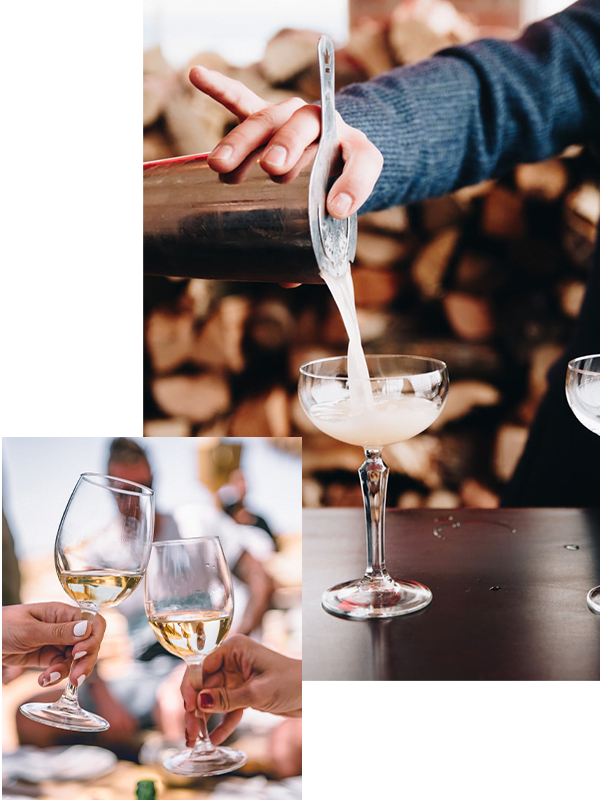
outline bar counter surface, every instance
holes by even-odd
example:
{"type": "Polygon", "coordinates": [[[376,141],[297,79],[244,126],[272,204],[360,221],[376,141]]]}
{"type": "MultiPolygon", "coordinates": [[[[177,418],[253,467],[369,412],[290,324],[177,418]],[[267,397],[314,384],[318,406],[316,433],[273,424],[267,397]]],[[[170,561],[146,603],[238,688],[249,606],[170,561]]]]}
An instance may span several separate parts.
{"type": "MultiPolygon", "coordinates": [[[[386,564],[391,576],[422,582],[433,591],[433,602],[420,612],[387,619],[358,621],[331,616],[320,606],[321,593],[332,585],[364,575],[366,560],[365,523],[362,509],[304,509],[303,527],[303,679],[357,736],[397,764],[417,753],[430,774],[436,773],[442,752],[466,761],[486,780],[489,791],[466,793],[443,788],[434,798],[497,798],[502,800],[590,797],[597,793],[600,773],[600,617],[587,608],[587,591],[600,582],[600,509],[520,509],[386,510],[386,564]]],[[[400,779],[394,797],[409,798],[400,779]]]]}
{"type": "Polygon", "coordinates": [[[383,620],[355,621],[335,617],[324,611],[320,603],[321,593],[332,585],[364,575],[366,560],[364,512],[360,509],[304,509],[303,526],[303,680],[600,680],[600,616],[589,611],[586,601],[587,591],[600,583],[600,509],[520,509],[386,510],[386,563],[391,576],[425,583],[433,592],[433,603],[418,613],[383,620]]]}

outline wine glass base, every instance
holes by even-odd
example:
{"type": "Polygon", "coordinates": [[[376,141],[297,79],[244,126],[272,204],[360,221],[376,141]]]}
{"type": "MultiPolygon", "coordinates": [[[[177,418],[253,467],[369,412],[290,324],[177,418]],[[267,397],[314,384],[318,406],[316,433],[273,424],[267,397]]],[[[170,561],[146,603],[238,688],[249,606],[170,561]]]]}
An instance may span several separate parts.
{"type": "Polygon", "coordinates": [[[588,607],[591,611],[595,613],[600,614],[600,586],[597,586],[589,591],[587,598],[587,603],[588,607]]]}
{"type": "Polygon", "coordinates": [[[193,750],[188,750],[166,759],[163,763],[164,768],[175,774],[187,776],[208,776],[226,773],[237,769],[245,764],[248,757],[246,753],[227,747],[219,747],[206,754],[191,756],[193,750]]]}
{"type": "Polygon", "coordinates": [[[41,703],[28,703],[20,706],[20,712],[30,719],[54,727],[74,731],[94,733],[109,729],[110,725],[103,717],[81,709],[76,712],[66,712],[56,708],[55,704],[41,703]]]}
{"type": "Polygon", "coordinates": [[[404,580],[394,580],[388,574],[384,578],[370,579],[366,577],[334,586],[325,592],[322,597],[322,606],[327,612],[340,617],[362,620],[362,619],[385,618],[413,613],[426,607],[431,602],[433,595],[429,588],[416,582],[404,580]]]}

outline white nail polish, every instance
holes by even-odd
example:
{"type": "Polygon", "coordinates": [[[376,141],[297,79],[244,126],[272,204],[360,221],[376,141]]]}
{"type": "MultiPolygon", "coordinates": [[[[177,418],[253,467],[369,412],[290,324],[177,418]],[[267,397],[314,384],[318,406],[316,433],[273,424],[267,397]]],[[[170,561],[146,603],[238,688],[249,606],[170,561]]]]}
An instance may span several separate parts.
{"type": "Polygon", "coordinates": [[[86,655],[87,655],[87,651],[80,651],[73,656],[74,660],[80,659],[86,655]]]}
{"type": "Polygon", "coordinates": [[[42,683],[44,687],[51,684],[56,682],[57,681],[61,678],[61,674],[58,672],[52,672],[49,677],[45,679],[42,683]]]}
{"type": "Polygon", "coordinates": [[[77,686],[79,687],[85,681],[86,677],[85,675],[81,675],[78,679],[77,682],[77,686]]]}
{"type": "Polygon", "coordinates": [[[87,624],[88,624],[86,620],[82,620],[75,625],[73,631],[74,635],[78,637],[82,636],[86,633],[87,629],[87,624]]]}

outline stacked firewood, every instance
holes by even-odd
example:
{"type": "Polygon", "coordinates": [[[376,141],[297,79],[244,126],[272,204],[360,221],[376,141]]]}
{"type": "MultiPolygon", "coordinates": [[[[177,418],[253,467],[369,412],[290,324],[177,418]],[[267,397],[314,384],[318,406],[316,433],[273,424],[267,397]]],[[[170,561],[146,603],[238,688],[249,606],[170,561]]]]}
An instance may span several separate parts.
{"type": "MultiPolygon", "coordinates": [[[[360,327],[366,352],[407,353],[443,358],[449,365],[452,386],[445,411],[429,432],[385,450],[391,468],[390,501],[403,507],[494,506],[517,461],[545,386],[545,373],[566,342],[584,294],[600,209],[600,194],[593,160],[587,150],[577,146],[548,162],[522,165],[502,179],[466,188],[444,198],[361,216],[353,275],[360,327]]],[[[360,449],[339,443],[319,433],[303,414],[296,396],[298,367],[307,360],[343,353],[348,341],[339,316],[326,288],[317,284],[288,291],[278,286],[145,277],[145,435],[303,436],[305,504],[358,505],[361,499],[355,472],[363,459],[360,449]]],[[[478,37],[478,29],[444,0],[419,0],[398,6],[386,22],[365,21],[353,31],[348,45],[336,53],[337,87],[425,57],[444,46],[478,37]]],[[[172,71],[157,50],[146,55],[144,156],[146,160],[209,150],[236,121],[232,115],[191,87],[185,70],[172,71]]],[[[268,43],[262,62],[243,69],[231,67],[213,53],[202,53],[192,60],[234,76],[271,101],[299,95],[311,102],[319,95],[315,31],[284,30],[268,43]]]]}

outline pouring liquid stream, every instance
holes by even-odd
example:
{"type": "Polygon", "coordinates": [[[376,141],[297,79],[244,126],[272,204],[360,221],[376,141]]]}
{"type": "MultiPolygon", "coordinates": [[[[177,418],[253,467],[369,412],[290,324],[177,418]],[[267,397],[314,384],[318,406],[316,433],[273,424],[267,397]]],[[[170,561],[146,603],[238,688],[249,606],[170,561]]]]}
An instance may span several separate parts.
{"type": "Polygon", "coordinates": [[[361,340],[360,332],[358,324],[350,265],[341,273],[338,277],[322,270],[321,275],[329,289],[341,315],[349,339],[348,350],[348,381],[350,396],[350,404],[353,415],[374,409],[374,400],[369,377],[369,373],[361,340]]]}
{"type": "Polygon", "coordinates": [[[314,405],[310,412],[313,423],[323,432],[335,439],[366,448],[378,448],[411,438],[430,426],[441,411],[441,406],[432,400],[412,394],[379,392],[374,395],[367,364],[362,346],[356,311],[350,266],[339,276],[334,276],[323,271],[321,274],[330,291],[342,317],[349,339],[347,364],[349,396],[341,397],[335,395],[314,405]]]}

